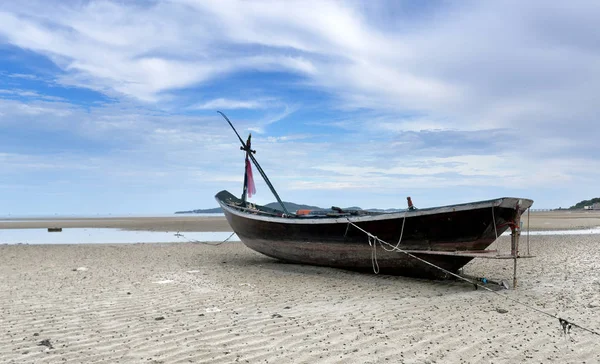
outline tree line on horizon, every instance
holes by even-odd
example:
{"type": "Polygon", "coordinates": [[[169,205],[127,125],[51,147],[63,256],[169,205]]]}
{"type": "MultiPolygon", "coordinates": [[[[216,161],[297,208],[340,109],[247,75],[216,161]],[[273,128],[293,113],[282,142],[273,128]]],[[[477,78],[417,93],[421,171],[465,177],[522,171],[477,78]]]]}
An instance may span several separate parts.
{"type": "Polygon", "coordinates": [[[581,201],[573,206],[572,206],[568,209],[582,209],[586,206],[590,206],[594,204],[595,203],[600,203],[600,197],[596,197],[589,200],[585,200],[581,201]]]}

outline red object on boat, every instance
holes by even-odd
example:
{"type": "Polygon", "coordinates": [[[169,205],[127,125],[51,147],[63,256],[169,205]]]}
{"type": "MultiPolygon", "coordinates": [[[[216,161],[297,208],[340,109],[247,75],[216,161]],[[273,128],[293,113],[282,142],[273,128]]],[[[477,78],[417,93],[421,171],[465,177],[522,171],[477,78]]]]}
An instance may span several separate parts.
{"type": "Polygon", "coordinates": [[[247,185],[247,192],[248,198],[252,198],[252,195],[256,194],[256,190],[253,178],[251,164],[248,158],[246,158],[246,165],[247,185]]]}

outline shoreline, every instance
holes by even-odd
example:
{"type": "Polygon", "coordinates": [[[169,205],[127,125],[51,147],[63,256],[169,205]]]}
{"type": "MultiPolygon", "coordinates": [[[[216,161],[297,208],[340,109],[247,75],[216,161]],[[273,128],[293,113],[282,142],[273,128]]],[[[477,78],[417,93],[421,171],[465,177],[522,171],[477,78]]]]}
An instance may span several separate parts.
{"type": "MultiPolygon", "coordinates": [[[[143,217],[73,217],[57,218],[53,217],[39,218],[8,218],[0,219],[0,229],[32,229],[61,228],[111,228],[134,231],[170,231],[193,232],[232,232],[231,228],[224,216],[182,216],[182,213],[171,216],[143,217]]],[[[575,230],[591,229],[600,227],[600,211],[575,212],[569,210],[540,212],[531,212],[530,219],[530,231],[575,230]]],[[[522,235],[526,233],[528,226],[528,217],[525,213],[521,219],[523,224],[522,235]]]]}
{"type": "Polygon", "coordinates": [[[0,229],[24,229],[69,228],[109,228],[134,231],[171,231],[194,232],[230,232],[231,229],[224,216],[220,217],[211,216],[203,217],[189,216],[191,217],[172,216],[174,217],[130,217],[100,218],[65,218],[57,219],[51,218],[43,219],[37,218],[29,220],[23,219],[8,219],[0,220],[0,229]]]}

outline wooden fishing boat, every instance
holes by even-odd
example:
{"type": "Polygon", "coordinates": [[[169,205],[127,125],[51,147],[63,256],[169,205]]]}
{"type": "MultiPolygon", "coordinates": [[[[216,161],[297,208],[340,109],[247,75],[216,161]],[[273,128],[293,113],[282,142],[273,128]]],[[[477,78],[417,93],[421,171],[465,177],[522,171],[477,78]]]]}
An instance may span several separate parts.
{"type": "MultiPolygon", "coordinates": [[[[485,250],[503,233],[510,228],[518,236],[521,214],[531,206],[533,201],[528,199],[507,197],[490,200],[432,208],[416,209],[408,197],[409,208],[404,211],[387,213],[358,210],[346,211],[336,208],[324,211],[307,211],[289,212],[254,157],[249,138],[245,144],[238,133],[242,148],[246,153],[246,164],[243,193],[241,199],[226,191],[219,192],[215,197],[232,229],[246,246],[262,254],[288,262],[356,270],[370,270],[377,266],[376,271],[389,274],[436,277],[445,275],[444,271],[455,272],[476,257],[490,257],[496,251],[485,250]],[[254,193],[250,162],[254,163],[281,206],[281,210],[247,203],[247,192],[254,193]],[[387,245],[376,244],[383,240],[387,245]]],[[[507,258],[517,258],[518,248],[513,245],[514,253],[507,258]]],[[[230,125],[235,130],[228,118],[221,113],[230,125]]]]}
{"type": "MultiPolygon", "coordinates": [[[[373,246],[369,244],[367,235],[349,223],[353,223],[381,239],[451,272],[455,272],[478,255],[486,254],[484,250],[493,243],[497,237],[512,226],[516,218],[533,203],[530,199],[506,198],[433,208],[409,210],[395,213],[382,213],[362,211],[333,212],[323,216],[296,215],[286,215],[281,211],[257,205],[248,205],[227,191],[222,191],[215,195],[232,229],[246,246],[262,254],[288,262],[334,267],[355,270],[372,270],[374,265],[373,246]]],[[[398,251],[389,251],[380,247],[376,252],[376,262],[382,273],[415,276],[440,276],[441,271],[398,251]]]]}

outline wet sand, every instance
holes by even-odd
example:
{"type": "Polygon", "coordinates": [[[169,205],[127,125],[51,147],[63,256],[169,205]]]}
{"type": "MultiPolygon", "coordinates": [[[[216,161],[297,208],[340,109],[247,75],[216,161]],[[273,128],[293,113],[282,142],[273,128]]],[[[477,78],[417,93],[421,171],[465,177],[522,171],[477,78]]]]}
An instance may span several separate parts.
{"type": "MultiPolygon", "coordinates": [[[[0,220],[0,229],[46,228],[50,227],[73,228],[116,228],[130,230],[201,232],[215,231],[213,232],[232,231],[224,216],[180,215],[174,215],[170,217],[126,217],[104,218],[72,218],[56,219],[51,217],[40,219],[6,219],[0,220]]],[[[600,227],[600,211],[564,211],[532,212],[530,216],[531,230],[555,230],[580,229],[600,227]]],[[[527,230],[528,222],[527,213],[522,218],[523,228],[527,230]]]]}
{"type": "MultiPolygon", "coordinates": [[[[531,212],[530,218],[531,230],[557,230],[580,229],[600,227],[600,211],[596,210],[588,211],[578,210],[576,211],[562,210],[560,211],[537,211],[531,212]]],[[[527,212],[522,217],[525,230],[527,227],[527,212]]]]}
{"type": "Polygon", "coordinates": [[[223,232],[232,231],[224,216],[175,215],[171,217],[121,217],[109,218],[105,217],[99,218],[64,218],[58,219],[54,218],[16,219],[5,219],[0,221],[0,229],[19,229],[42,228],[58,227],[59,228],[114,228],[128,230],[161,231],[202,232],[223,232]]]}
{"type": "MultiPolygon", "coordinates": [[[[58,245],[0,245],[0,359],[2,363],[380,363],[595,363],[600,362],[600,338],[575,328],[569,337],[563,334],[557,321],[468,284],[448,281],[431,281],[282,263],[251,251],[240,243],[226,243],[219,246],[195,244],[58,245]]],[[[502,295],[521,300],[538,309],[557,314],[598,331],[600,326],[600,237],[596,235],[531,237],[531,249],[537,258],[519,260],[520,285],[517,290],[501,291],[502,295]]],[[[465,273],[507,280],[512,278],[512,262],[481,259],[466,265],[465,273]]],[[[503,236],[498,243],[501,249],[508,249],[509,239],[503,236]]]]}

